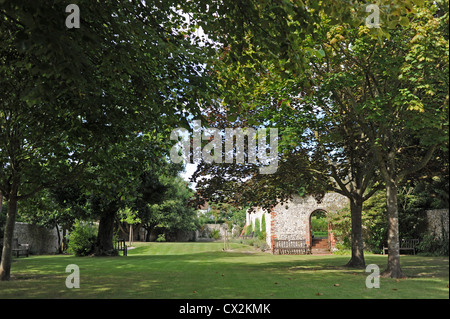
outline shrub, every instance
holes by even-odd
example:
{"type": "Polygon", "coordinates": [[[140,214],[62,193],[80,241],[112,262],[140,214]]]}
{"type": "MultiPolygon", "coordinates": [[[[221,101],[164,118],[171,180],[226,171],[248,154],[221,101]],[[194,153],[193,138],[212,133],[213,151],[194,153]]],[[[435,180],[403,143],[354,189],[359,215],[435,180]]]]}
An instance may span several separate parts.
{"type": "Polygon", "coordinates": [[[324,232],[328,233],[328,220],[325,218],[327,217],[315,216],[311,216],[311,229],[315,232],[324,232]]]}
{"type": "Polygon", "coordinates": [[[256,218],[255,220],[254,233],[254,237],[259,238],[260,238],[261,234],[261,227],[259,218],[256,218]]]}
{"type": "Polygon", "coordinates": [[[437,237],[432,233],[427,233],[423,238],[419,245],[418,249],[426,255],[439,256],[449,256],[449,244],[447,232],[443,231],[441,238],[437,237]]]}
{"type": "Polygon", "coordinates": [[[86,256],[92,254],[94,250],[98,231],[97,228],[92,225],[76,220],[68,239],[68,251],[76,256],[86,256]]]}
{"type": "Polygon", "coordinates": [[[250,221],[250,224],[249,224],[245,226],[245,231],[244,235],[247,236],[248,236],[252,233],[250,232],[253,232],[253,227],[250,221]]]}
{"type": "Polygon", "coordinates": [[[156,240],[156,242],[166,242],[165,235],[166,234],[159,234],[156,240]]]}
{"type": "Polygon", "coordinates": [[[251,239],[250,239],[242,241],[242,243],[252,246],[261,250],[262,251],[269,249],[269,247],[266,242],[265,240],[261,240],[257,238],[253,238],[251,239]]]}
{"type": "Polygon", "coordinates": [[[261,226],[261,231],[259,235],[258,234],[258,239],[263,240],[261,241],[265,241],[266,239],[266,227],[265,214],[262,215],[261,226]]]}
{"type": "Polygon", "coordinates": [[[217,229],[212,229],[209,236],[211,237],[209,238],[212,238],[216,240],[220,238],[220,231],[217,229]]]}

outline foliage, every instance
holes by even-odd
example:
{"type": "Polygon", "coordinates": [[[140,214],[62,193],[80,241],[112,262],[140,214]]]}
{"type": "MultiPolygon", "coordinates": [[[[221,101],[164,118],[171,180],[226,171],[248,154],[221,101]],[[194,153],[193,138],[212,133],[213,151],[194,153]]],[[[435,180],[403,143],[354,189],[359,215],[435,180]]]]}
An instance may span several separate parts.
{"type": "Polygon", "coordinates": [[[165,234],[159,234],[156,240],[156,242],[164,242],[166,241],[165,234]]]}
{"type": "Polygon", "coordinates": [[[341,249],[347,249],[351,248],[351,218],[349,209],[344,209],[333,213],[329,213],[328,217],[332,226],[332,232],[335,237],[337,242],[336,244],[336,248],[341,249]]]}
{"type": "MultiPolygon", "coordinates": [[[[77,2],[83,9],[83,27],[77,31],[63,28],[63,5],[57,1],[38,2],[2,0],[0,4],[0,190],[10,206],[4,240],[11,241],[18,200],[30,199],[44,189],[79,179],[89,208],[101,221],[114,219],[118,209],[131,208],[148,228],[161,227],[170,230],[194,228],[193,211],[187,204],[192,194],[185,194],[186,186],[169,178],[146,173],[165,155],[167,136],[173,125],[186,126],[186,118],[199,115],[203,105],[212,105],[208,125],[256,127],[269,124],[285,127],[280,144],[278,173],[268,177],[255,176],[256,166],[200,166],[200,173],[213,175],[211,184],[199,183],[202,197],[212,201],[269,208],[292,194],[320,193],[336,187],[361,205],[375,190],[376,173],[380,172],[395,197],[398,183],[426,165],[439,147],[448,143],[448,9],[445,1],[379,1],[389,7],[383,18],[386,23],[379,30],[363,27],[364,4],[360,1],[307,1],[236,0],[158,1],[108,2],[101,6],[87,0],[77,2]],[[146,138],[149,149],[136,156],[136,140],[146,138]],[[213,100],[209,94],[212,76],[220,82],[213,100]],[[200,26],[215,43],[206,41],[194,33],[200,26]],[[211,53],[218,43],[223,46],[219,58],[211,53]],[[164,193],[167,197],[161,202],[151,195],[164,193]],[[142,169],[148,159],[153,164],[142,169]],[[341,187],[348,176],[351,182],[341,187]]],[[[50,202],[47,222],[70,221],[80,212],[61,210],[50,202]]],[[[1,279],[9,279],[10,254],[4,254],[0,271],[1,279]]],[[[418,231],[418,220],[409,215],[404,219],[411,235],[418,231]]],[[[448,193],[436,191],[439,200],[448,202],[448,193]]],[[[397,207],[387,207],[393,220],[397,220],[397,207]]],[[[224,218],[230,220],[229,209],[223,209],[224,218]]],[[[448,179],[443,178],[440,185],[448,187],[448,179]]],[[[40,194],[42,203],[47,200],[47,194],[40,194]]],[[[39,219],[43,209],[30,219],[39,219]]]]}
{"type": "Polygon", "coordinates": [[[255,219],[254,230],[254,237],[259,238],[260,238],[261,234],[261,223],[259,218],[257,218],[255,219]]]}
{"type": "Polygon", "coordinates": [[[87,197],[81,191],[80,187],[75,183],[61,187],[55,187],[41,191],[33,197],[20,202],[18,216],[19,221],[50,227],[58,225],[65,229],[70,229],[74,223],[76,219],[83,220],[89,219],[92,215],[88,210],[87,197]]]}
{"type": "MultiPolygon", "coordinates": [[[[176,123],[184,125],[187,115],[197,114],[207,94],[209,78],[203,67],[209,45],[200,44],[199,39],[188,37],[197,27],[187,23],[185,16],[174,1],[105,2],[101,5],[87,0],[77,1],[82,13],[82,26],[78,29],[67,29],[64,24],[64,2],[46,0],[32,3],[20,0],[5,0],[0,2],[0,137],[0,191],[5,197],[10,207],[4,241],[12,241],[17,202],[30,198],[43,189],[65,184],[76,179],[95,184],[104,191],[96,200],[93,206],[99,209],[96,213],[100,219],[99,238],[107,247],[112,244],[110,227],[103,227],[105,219],[109,224],[119,208],[123,207],[120,202],[122,187],[115,182],[126,180],[126,173],[135,173],[130,166],[123,172],[124,159],[137,159],[126,155],[126,142],[140,136],[147,137],[155,133],[166,134],[164,141],[168,141],[169,129],[176,123]],[[122,160],[118,168],[112,158],[122,160]],[[100,169],[104,172],[95,180],[100,169]],[[125,178],[115,180],[120,174],[125,178]]],[[[9,280],[11,263],[9,254],[3,254],[0,270],[0,280],[9,280]]],[[[160,151],[154,148],[146,160],[163,157],[160,151]]]]}
{"type": "Polygon", "coordinates": [[[189,187],[187,182],[180,177],[165,175],[163,174],[156,178],[165,191],[161,193],[161,199],[157,202],[149,202],[138,210],[138,215],[143,225],[150,232],[155,226],[162,229],[167,233],[175,232],[178,230],[193,230],[197,229],[196,216],[196,209],[191,203],[194,193],[189,187]]]}
{"type": "Polygon", "coordinates": [[[210,232],[209,237],[216,240],[220,238],[220,233],[219,229],[212,229],[210,232]]]}
{"type": "MultiPolygon", "coordinates": [[[[378,192],[364,203],[362,217],[362,236],[364,244],[364,249],[377,253],[381,253],[381,249],[386,242],[387,234],[386,205],[385,196],[384,192],[378,192]]],[[[341,250],[351,249],[351,215],[349,209],[344,209],[338,212],[330,214],[329,220],[332,226],[332,231],[337,241],[337,248],[341,250]]]]}
{"type": "Polygon", "coordinates": [[[245,225],[244,236],[249,236],[253,231],[253,236],[252,240],[256,240],[258,241],[265,242],[266,238],[266,227],[265,214],[262,214],[261,220],[260,218],[255,218],[254,220],[254,224],[250,223],[250,224],[245,225]]]}
{"type": "MultiPolygon", "coordinates": [[[[239,232],[244,228],[246,220],[246,213],[248,208],[244,207],[244,208],[239,207],[226,203],[212,203],[210,206],[211,210],[207,213],[201,215],[197,217],[197,226],[201,229],[203,224],[212,224],[210,223],[219,224],[226,223],[229,230],[238,228],[239,232]]],[[[247,226],[243,233],[251,232],[247,226]]]]}
{"type": "Polygon", "coordinates": [[[254,227],[251,222],[245,226],[245,230],[244,234],[245,236],[249,236],[253,231],[254,227]]]}
{"type": "Polygon", "coordinates": [[[245,207],[240,209],[239,208],[235,209],[232,209],[230,213],[231,213],[230,220],[234,226],[240,227],[241,229],[244,227],[246,220],[246,216],[248,208],[249,207],[245,207]]]}
{"type": "Polygon", "coordinates": [[[313,232],[328,232],[328,221],[326,218],[318,216],[313,216],[315,215],[311,216],[311,228],[313,232]]]}
{"type": "Polygon", "coordinates": [[[386,246],[387,240],[387,230],[388,226],[386,208],[386,194],[380,190],[370,199],[366,202],[363,208],[363,236],[366,248],[376,253],[382,253],[382,246],[386,246]]]}
{"type": "Polygon", "coordinates": [[[266,239],[266,226],[265,213],[262,214],[261,223],[261,232],[258,236],[258,239],[265,241],[266,239]]]}
{"type": "MultiPolygon", "coordinates": [[[[399,191],[399,238],[418,238],[422,244],[420,250],[423,252],[436,252],[442,249],[445,253],[445,241],[435,240],[435,237],[426,233],[427,221],[425,211],[436,208],[436,203],[435,198],[429,196],[428,187],[425,187],[424,182],[418,182],[415,187],[409,186],[403,186],[399,191]]],[[[386,217],[386,193],[379,191],[364,204],[362,216],[363,224],[363,237],[365,249],[377,253],[382,253],[382,246],[386,246],[388,223],[386,217]]],[[[351,222],[350,213],[347,209],[331,215],[330,219],[333,228],[332,230],[338,241],[341,249],[350,249],[350,238],[351,222]]]]}
{"type": "Polygon", "coordinates": [[[270,248],[267,244],[266,240],[258,237],[252,237],[254,238],[240,240],[240,242],[245,244],[256,248],[262,250],[260,251],[265,251],[270,248]]]}
{"type": "Polygon", "coordinates": [[[210,215],[207,214],[209,213],[200,214],[199,212],[199,216],[198,214],[196,221],[198,225],[198,227],[201,227],[206,224],[214,224],[215,221],[214,216],[210,215]]]}
{"type": "Polygon", "coordinates": [[[83,222],[79,220],[76,220],[70,233],[68,243],[68,251],[78,257],[83,256],[87,256],[93,253],[95,248],[96,239],[98,229],[92,225],[88,223],[83,222]]]}
{"type": "Polygon", "coordinates": [[[137,216],[137,212],[133,211],[129,208],[125,208],[125,209],[119,211],[119,217],[121,222],[124,222],[130,225],[136,224],[141,222],[140,218],[137,216]]]}
{"type": "Polygon", "coordinates": [[[448,233],[443,230],[441,237],[436,237],[436,234],[428,233],[424,235],[418,247],[419,251],[421,251],[424,255],[439,256],[449,256],[449,242],[448,233]]]}

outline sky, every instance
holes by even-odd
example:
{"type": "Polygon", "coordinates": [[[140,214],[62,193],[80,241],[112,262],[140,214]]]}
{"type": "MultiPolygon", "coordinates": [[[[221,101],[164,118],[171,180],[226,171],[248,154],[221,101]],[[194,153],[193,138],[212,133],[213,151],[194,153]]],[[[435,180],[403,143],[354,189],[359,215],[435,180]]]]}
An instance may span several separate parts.
{"type": "MultiPolygon", "coordinates": [[[[180,176],[185,180],[188,182],[190,182],[189,180],[189,179],[195,171],[197,167],[197,164],[193,164],[187,163],[189,164],[186,164],[185,172],[181,173],[180,176]]],[[[196,184],[197,183],[190,183],[190,186],[191,188],[195,190],[196,184]]]]}

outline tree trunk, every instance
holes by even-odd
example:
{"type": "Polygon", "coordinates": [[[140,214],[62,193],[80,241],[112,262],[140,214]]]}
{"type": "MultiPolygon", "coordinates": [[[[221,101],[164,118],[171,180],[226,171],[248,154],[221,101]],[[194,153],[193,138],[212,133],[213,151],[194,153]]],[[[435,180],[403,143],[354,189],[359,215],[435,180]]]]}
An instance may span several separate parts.
{"type": "Polygon", "coordinates": [[[365,268],[364,250],[363,249],[364,247],[362,233],[362,210],[363,202],[359,200],[350,199],[351,217],[351,245],[352,255],[350,261],[345,265],[348,267],[361,268],[365,268]]]}
{"type": "Polygon", "coordinates": [[[66,226],[63,226],[62,241],[62,252],[66,251],[67,247],[67,240],[66,236],[67,231],[65,227],[66,226]]]}
{"type": "Polygon", "coordinates": [[[57,223],[55,223],[55,225],[58,241],[58,254],[62,254],[63,250],[62,249],[62,242],[60,233],[59,228],[57,223]]]}
{"type": "Polygon", "coordinates": [[[153,226],[149,226],[151,227],[145,227],[146,232],[145,237],[145,242],[150,242],[151,230],[152,232],[153,226]]]}
{"type": "Polygon", "coordinates": [[[133,237],[133,228],[131,223],[129,226],[129,243],[130,247],[132,245],[133,237]]]}
{"type": "Polygon", "coordinates": [[[13,184],[8,201],[8,209],[5,227],[4,232],[3,242],[2,257],[0,267],[0,281],[6,281],[10,280],[10,274],[12,258],[12,247],[13,235],[15,224],[17,212],[17,206],[18,198],[17,200],[18,186],[13,184]]]}
{"type": "Polygon", "coordinates": [[[151,224],[146,224],[144,227],[146,231],[145,240],[146,242],[150,242],[151,233],[154,228],[157,225],[153,223],[149,223],[151,224]]]}
{"type": "Polygon", "coordinates": [[[386,183],[387,201],[388,225],[388,261],[387,268],[381,275],[382,277],[401,278],[405,277],[400,266],[399,231],[399,225],[397,197],[397,186],[394,180],[389,182],[390,183],[386,183]]]}
{"type": "Polygon", "coordinates": [[[108,212],[104,212],[101,217],[100,220],[97,239],[95,250],[95,256],[107,256],[114,255],[113,237],[114,229],[114,222],[116,211],[112,211],[108,212]]]}

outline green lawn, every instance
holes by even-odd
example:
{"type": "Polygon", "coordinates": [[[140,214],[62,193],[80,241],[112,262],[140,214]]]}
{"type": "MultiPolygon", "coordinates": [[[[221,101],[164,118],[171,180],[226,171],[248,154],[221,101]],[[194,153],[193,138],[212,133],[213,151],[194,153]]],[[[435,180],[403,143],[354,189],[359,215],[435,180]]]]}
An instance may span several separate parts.
{"type": "MultiPolygon", "coordinates": [[[[221,298],[263,299],[278,298],[437,298],[449,298],[449,257],[434,257],[402,256],[403,271],[411,278],[399,280],[381,278],[380,289],[369,289],[364,285],[367,274],[362,270],[355,270],[342,267],[348,260],[350,256],[334,255],[279,256],[254,251],[252,247],[237,243],[231,244],[231,252],[222,252],[222,243],[136,243],[137,248],[129,251],[128,257],[107,257],[37,256],[15,259],[12,268],[12,279],[8,282],[0,282],[0,298],[189,298],[221,298]],[[64,282],[69,274],[64,271],[69,264],[77,264],[80,269],[80,289],[67,289],[64,282]]],[[[388,257],[379,255],[366,255],[366,264],[377,264],[383,271],[388,257]]]]}

